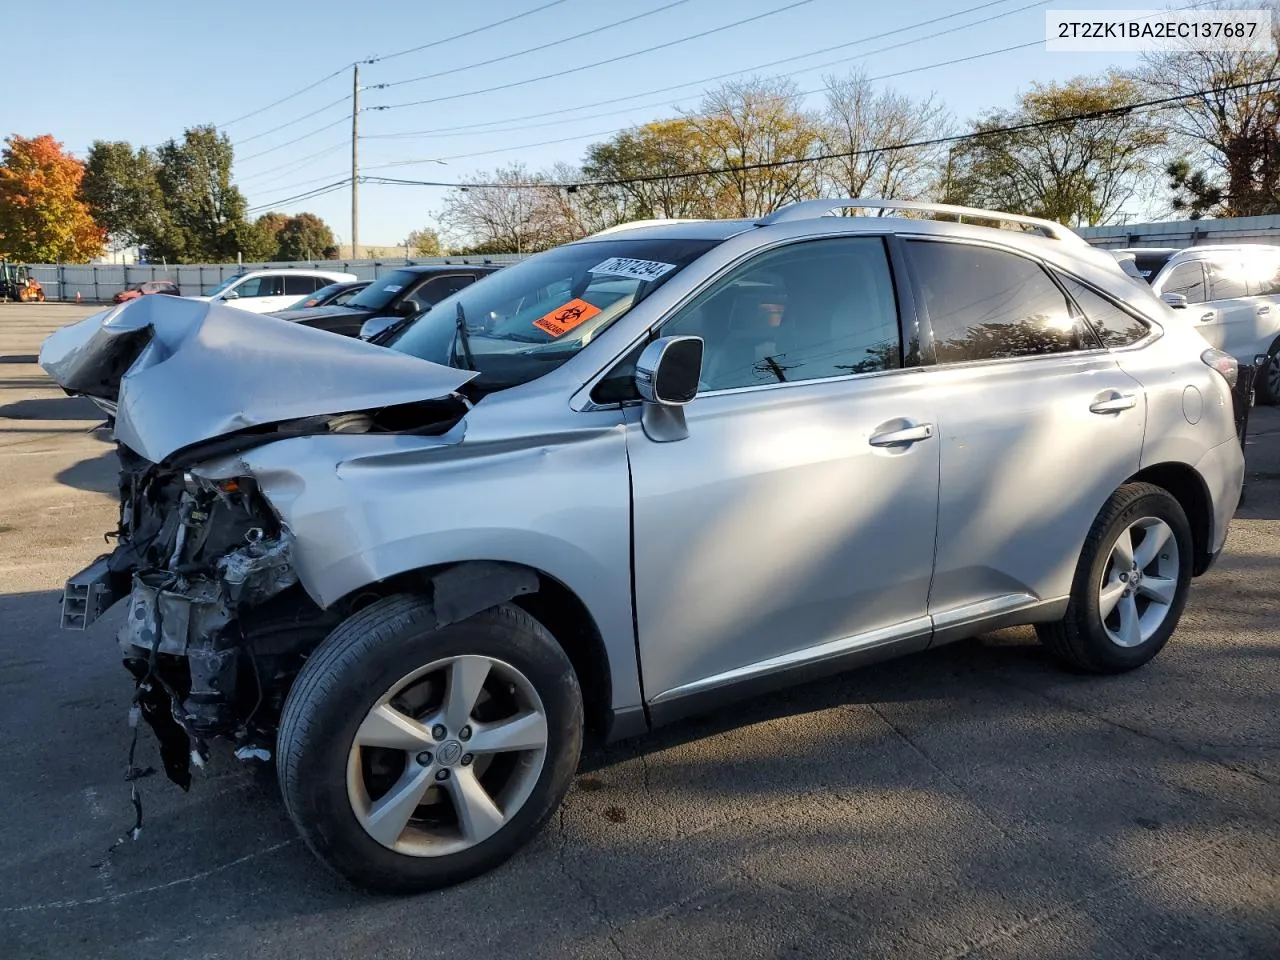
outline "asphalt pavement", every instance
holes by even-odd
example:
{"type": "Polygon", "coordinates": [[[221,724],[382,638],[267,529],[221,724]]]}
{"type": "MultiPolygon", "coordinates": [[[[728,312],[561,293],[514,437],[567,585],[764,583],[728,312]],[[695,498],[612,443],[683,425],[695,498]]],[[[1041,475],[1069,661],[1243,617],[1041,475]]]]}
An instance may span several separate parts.
{"type": "MultiPolygon", "coordinates": [[[[229,758],[218,758],[186,794],[159,776],[139,782],[145,824],[139,838],[114,845],[135,819],[124,774],[130,734],[126,719],[131,688],[112,641],[119,610],[83,634],[57,630],[62,580],[105,550],[102,533],[115,527],[114,454],[91,404],[63,396],[34,363],[42,337],[90,309],[50,304],[0,306],[0,810],[0,958],[622,957],[1043,958],[1280,958],[1280,410],[1254,411],[1248,492],[1219,565],[1196,583],[1181,628],[1156,662],[1130,675],[1102,679],[1063,672],[1023,629],[1005,632],[796,688],[587,755],[559,817],[506,866],[460,887],[408,899],[361,894],[332,879],[297,841],[269,777],[229,758]]],[[[160,764],[146,736],[139,744],[139,764],[160,764]]]]}

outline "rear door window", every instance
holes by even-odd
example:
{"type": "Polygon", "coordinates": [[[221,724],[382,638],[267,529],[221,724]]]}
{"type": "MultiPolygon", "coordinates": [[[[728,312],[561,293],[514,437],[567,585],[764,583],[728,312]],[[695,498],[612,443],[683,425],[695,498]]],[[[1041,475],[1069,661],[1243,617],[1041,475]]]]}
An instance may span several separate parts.
{"type": "Polygon", "coordinates": [[[933,335],[935,356],[938,364],[948,364],[1056,354],[1097,346],[1085,323],[1071,308],[1061,289],[1038,263],[1010,252],[964,243],[912,240],[906,244],[933,335]]]}
{"type": "Polygon", "coordinates": [[[1174,293],[1186,296],[1188,303],[1204,303],[1208,299],[1203,268],[1200,261],[1186,261],[1173,267],[1161,284],[1161,294],[1174,293]]]}
{"type": "Polygon", "coordinates": [[[302,275],[284,277],[284,295],[305,296],[317,290],[316,282],[319,278],[302,275]]]}
{"type": "Polygon", "coordinates": [[[1250,293],[1255,296],[1280,296],[1280,253],[1266,253],[1245,258],[1245,271],[1250,293]]]}

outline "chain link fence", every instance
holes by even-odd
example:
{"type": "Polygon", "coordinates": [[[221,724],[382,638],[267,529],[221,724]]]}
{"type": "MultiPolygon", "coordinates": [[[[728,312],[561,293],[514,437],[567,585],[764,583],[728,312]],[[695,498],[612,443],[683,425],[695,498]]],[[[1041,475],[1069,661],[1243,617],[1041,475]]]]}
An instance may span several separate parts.
{"type": "Polygon", "coordinates": [[[255,269],[319,269],[350,273],[363,280],[375,280],[387,272],[412,264],[449,264],[510,263],[522,259],[517,254],[460,257],[434,257],[380,260],[333,260],[285,263],[199,264],[166,265],[160,264],[106,264],[86,265],[28,264],[34,278],[43,286],[47,300],[55,301],[110,302],[116,294],[147,281],[170,281],[176,283],[184,295],[198,295],[206,293],[233,275],[255,269]]]}

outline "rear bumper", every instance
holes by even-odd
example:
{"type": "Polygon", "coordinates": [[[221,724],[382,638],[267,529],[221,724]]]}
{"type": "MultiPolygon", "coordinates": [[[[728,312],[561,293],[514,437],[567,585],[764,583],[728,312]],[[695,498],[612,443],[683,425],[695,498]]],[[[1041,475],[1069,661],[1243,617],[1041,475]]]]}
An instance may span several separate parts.
{"type": "Polygon", "coordinates": [[[1198,558],[1197,573],[1205,572],[1222,550],[1228,533],[1229,523],[1239,504],[1245,469],[1243,446],[1239,439],[1231,439],[1210,449],[1194,467],[1204,481],[1210,497],[1212,512],[1212,526],[1207,557],[1198,558]]]}

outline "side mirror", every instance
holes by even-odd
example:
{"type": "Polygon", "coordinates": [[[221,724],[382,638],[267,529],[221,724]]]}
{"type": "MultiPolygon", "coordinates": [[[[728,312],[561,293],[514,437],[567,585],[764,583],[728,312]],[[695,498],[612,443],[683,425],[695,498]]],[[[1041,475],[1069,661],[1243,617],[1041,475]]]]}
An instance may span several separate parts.
{"type": "Polygon", "coordinates": [[[412,315],[421,311],[421,307],[414,301],[410,299],[405,299],[396,304],[393,309],[394,314],[398,317],[407,317],[412,315]]]}
{"type": "Polygon", "coordinates": [[[1185,309],[1188,305],[1188,298],[1183,294],[1170,292],[1161,294],[1161,300],[1174,309],[1185,309]]]}
{"type": "Polygon", "coordinates": [[[403,317],[392,314],[391,315],[377,316],[370,318],[364,322],[359,332],[359,339],[368,341],[375,338],[384,332],[392,325],[399,322],[403,317]]]}
{"type": "Polygon", "coordinates": [[[233,289],[225,292],[221,295],[221,299],[225,301],[239,299],[240,295],[233,289]]]}
{"type": "Polygon", "coordinates": [[[689,435],[682,407],[696,397],[701,373],[704,350],[703,339],[692,336],[663,337],[647,346],[637,360],[634,380],[637,391],[645,402],[642,417],[642,426],[647,436],[656,442],[668,442],[683,439],[689,435]]]}

